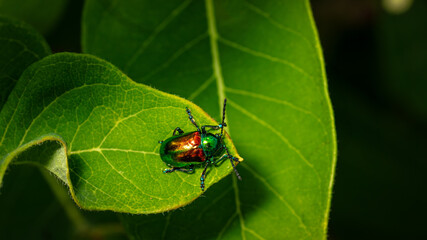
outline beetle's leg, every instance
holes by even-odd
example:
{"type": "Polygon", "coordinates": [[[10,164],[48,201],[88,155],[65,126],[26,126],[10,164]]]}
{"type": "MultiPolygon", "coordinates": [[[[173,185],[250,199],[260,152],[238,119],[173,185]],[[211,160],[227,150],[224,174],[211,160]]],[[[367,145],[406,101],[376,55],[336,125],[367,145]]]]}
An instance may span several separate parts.
{"type": "Polygon", "coordinates": [[[198,132],[202,132],[201,131],[194,119],[194,118],[191,113],[191,111],[187,106],[186,108],[187,114],[189,115],[189,119],[196,128],[197,128],[198,132]]]}
{"type": "Polygon", "coordinates": [[[228,156],[229,155],[225,154],[212,163],[216,166],[218,166],[218,163],[222,162],[224,159],[228,158],[228,156]]]}
{"type": "Polygon", "coordinates": [[[203,192],[204,190],[205,185],[204,182],[206,177],[206,173],[208,165],[209,165],[210,161],[206,161],[206,164],[201,176],[200,181],[201,179],[201,188],[203,192]]]}
{"type": "Polygon", "coordinates": [[[161,140],[157,142],[160,144],[162,144],[164,142],[161,140]]]}
{"type": "Polygon", "coordinates": [[[189,165],[189,168],[176,168],[176,170],[187,173],[193,173],[194,171],[194,165],[189,165]]]}
{"type": "Polygon", "coordinates": [[[208,127],[215,130],[219,129],[218,126],[204,125],[205,126],[201,126],[201,131],[202,133],[206,133],[205,127],[206,128],[208,127]]]}
{"type": "Polygon", "coordinates": [[[174,131],[173,133],[173,137],[175,135],[178,130],[178,132],[179,134],[177,135],[180,135],[184,133],[183,129],[182,131],[178,126],[174,131]]]}
{"type": "Polygon", "coordinates": [[[166,169],[162,172],[165,173],[170,173],[175,171],[179,171],[188,173],[192,173],[194,171],[193,166],[194,165],[190,165],[190,168],[186,168],[174,167],[170,169],[166,169]]]}
{"type": "Polygon", "coordinates": [[[210,128],[214,130],[223,129],[223,127],[227,126],[227,124],[225,123],[221,123],[223,124],[215,125],[205,125],[201,127],[201,129],[202,133],[206,133],[205,127],[206,128],[210,128]]]}
{"type": "Polygon", "coordinates": [[[236,175],[239,180],[243,180],[242,179],[236,168],[234,163],[233,162],[233,161],[237,162],[241,162],[237,158],[231,155],[230,154],[227,147],[224,144],[223,146],[225,149],[227,153],[227,156],[230,160],[230,162],[236,175]]]}

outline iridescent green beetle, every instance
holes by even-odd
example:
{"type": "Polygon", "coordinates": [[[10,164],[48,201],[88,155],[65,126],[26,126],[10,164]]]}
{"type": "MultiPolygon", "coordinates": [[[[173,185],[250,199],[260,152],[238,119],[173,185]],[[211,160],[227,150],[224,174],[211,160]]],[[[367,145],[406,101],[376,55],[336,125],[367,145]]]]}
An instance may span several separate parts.
{"type": "Polygon", "coordinates": [[[223,114],[222,123],[218,125],[204,125],[199,128],[192,115],[190,109],[186,108],[189,119],[197,129],[197,131],[185,133],[178,127],[173,131],[173,136],[163,141],[159,141],[161,144],[159,153],[161,158],[172,169],[167,169],[162,172],[166,173],[170,173],[176,170],[184,172],[192,172],[195,165],[204,165],[204,169],[200,178],[202,192],[205,187],[206,171],[209,165],[218,163],[219,162],[226,158],[230,159],[231,164],[238,179],[242,180],[235,166],[234,162],[239,162],[239,159],[231,155],[223,140],[223,128],[227,126],[225,119],[226,99],[224,99],[223,114]],[[206,131],[206,127],[212,130],[220,130],[220,134],[213,134],[206,131]]]}

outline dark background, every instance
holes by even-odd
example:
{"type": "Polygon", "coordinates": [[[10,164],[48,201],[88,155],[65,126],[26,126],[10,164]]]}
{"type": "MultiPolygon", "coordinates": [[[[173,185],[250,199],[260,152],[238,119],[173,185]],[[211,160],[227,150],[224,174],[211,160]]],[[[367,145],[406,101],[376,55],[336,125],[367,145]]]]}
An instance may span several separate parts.
{"type": "MultiPolygon", "coordinates": [[[[415,0],[410,8],[399,13],[384,8],[384,1],[364,0],[312,0],[312,7],[323,48],[331,98],[335,113],[338,143],[338,158],[329,227],[329,239],[427,239],[427,233],[423,230],[427,216],[426,198],[427,162],[426,152],[427,144],[427,2],[423,0],[415,0]]],[[[44,34],[54,52],[71,51],[80,53],[80,23],[83,0],[73,0],[68,2],[56,24],[44,34]]],[[[51,203],[51,220],[56,216],[64,217],[56,203],[51,203]]],[[[45,183],[36,184],[44,180],[35,173],[31,176],[35,185],[39,188],[47,187],[45,183]]],[[[60,223],[55,223],[42,234],[55,238],[49,229],[60,223]]],[[[12,226],[10,219],[0,218],[0,223],[8,222],[12,226]]],[[[7,183],[8,175],[2,193],[9,191],[7,183]]],[[[25,210],[20,209],[20,214],[25,215],[25,210]]]]}
{"type": "Polygon", "coordinates": [[[408,10],[399,14],[393,13],[384,8],[383,1],[339,0],[312,1],[312,6],[324,52],[330,93],[335,113],[338,143],[338,160],[330,216],[329,239],[416,239],[427,238],[425,227],[427,212],[426,204],[427,132],[427,1],[415,0],[408,10]]]}

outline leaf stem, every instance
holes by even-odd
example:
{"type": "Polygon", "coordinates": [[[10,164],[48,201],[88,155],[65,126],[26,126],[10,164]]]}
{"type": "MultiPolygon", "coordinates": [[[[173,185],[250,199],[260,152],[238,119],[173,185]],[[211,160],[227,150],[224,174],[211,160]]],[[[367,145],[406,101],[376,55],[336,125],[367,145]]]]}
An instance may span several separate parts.
{"type": "Polygon", "coordinates": [[[76,229],[76,236],[84,238],[95,239],[102,239],[106,236],[115,235],[126,235],[125,231],[123,227],[120,223],[106,223],[98,225],[93,225],[89,223],[77,207],[75,203],[71,199],[68,193],[48,171],[42,168],[41,167],[41,172],[43,176],[49,185],[52,191],[57,198],[60,203],[65,210],[66,214],[76,229]]]}
{"type": "Polygon", "coordinates": [[[49,185],[52,191],[62,206],[65,210],[66,214],[75,227],[78,232],[83,232],[87,231],[90,225],[81,213],[79,209],[77,209],[75,203],[71,199],[68,194],[64,189],[53,176],[48,173],[47,170],[41,169],[41,172],[46,181],[49,185]]]}

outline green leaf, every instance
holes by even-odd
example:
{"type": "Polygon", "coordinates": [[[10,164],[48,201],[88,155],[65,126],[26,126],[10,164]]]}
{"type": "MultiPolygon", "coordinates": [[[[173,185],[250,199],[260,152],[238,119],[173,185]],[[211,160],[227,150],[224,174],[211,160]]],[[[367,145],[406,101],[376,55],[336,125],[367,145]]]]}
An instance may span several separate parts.
{"type": "Polygon", "coordinates": [[[172,239],[204,238],[315,239],[326,238],[328,216],[336,158],[336,146],[333,114],[328,94],[322,54],[308,1],[223,1],[219,0],[191,1],[132,1],[88,0],[84,8],[82,41],[83,51],[108,59],[136,81],[148,84],[167,92],[172,92],[195,102],[212,116],[219,117],[221,113],[221,104],[225,96],[229,100],[227,122],[235,144],[246,160],[238,168],[243,178],[243,182],[237,182],[235,177],[223,181],[182,211],[177,211],[167,215],[133,216],[126,215],[122,217],[131,235],[136,238],[153,239],[165,238],[172,239]]]}
{"type": "MultiPolygon", "coordinates": [[[[184,107],[189,106],[196,120],[203,124],[215,124],[217,123],[193,103],[134,82],[109,63],[89,55],[62,53],[49,56],[30,66],[23,74],[0,114],[0,184],[8,165],[14,160],[20,163],[32,163],[46,168],[67,184],[76,203],[84,209],[97,210],[108,210],[131,213],[147,213],[162,212],[180,207],[192,201],[201,194],[199,177],[202,169],[196,169],[196,174],[179,173],[166,175],[161,171],[167,167],[161,160],[158,153],[158,141],[168,138],[178,125],[186,132],[195,130],[189,119],[184,107]]],[[[207,180],[207,188],[231,172],[233,167],[224,164],[217,168],[213,168],[207,180]]],[[[239,157],[228,136],[224,139],[233,154],[239,157]]]]}
{"type": "Polygon", "coordinates": [[[21,74],[29,65],[45,56],[50,54],[50,50],[45,41],[38,32],[37,32],[31,27],[26,24],[0,16],[0,53],[1,51],[0,60],[0,110],[6,101],[6,100],[21,74]]]}
{"type": "Polygon", "coordinates": [[[65,9],[68,3],[68,0],[4,0],[0,2],[0,14],[22,20],[30,24],[39,31],[44,34],[49,32],[53,28],[54,28],[65,9]]]}

